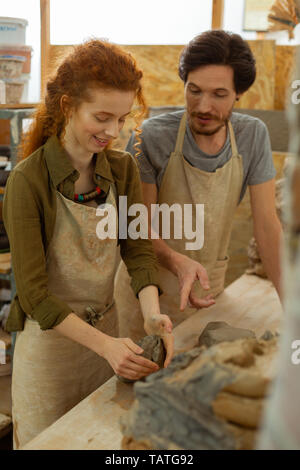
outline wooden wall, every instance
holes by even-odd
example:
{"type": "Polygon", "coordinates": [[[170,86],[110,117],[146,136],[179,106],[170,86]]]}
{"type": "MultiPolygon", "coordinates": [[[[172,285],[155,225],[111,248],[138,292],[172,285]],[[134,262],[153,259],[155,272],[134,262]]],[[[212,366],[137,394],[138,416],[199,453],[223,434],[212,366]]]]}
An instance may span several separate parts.
{"type": "MultiPolygon", "coordinates": [[[[257,77],[256,81],[249,91],[245,94],[239,103],[240,108],[265,109],[284,109],[286,92],[290,86],[292,73],[294,65],[294,58],[296,51],[300,52],[300,46],[275,46],[275,42],[270,40],[257,40],[248,42],[257,61],[257,77]]],[[[176,45],[157,45],[133,46],[123,46],[127,51],[133,54],[144,73],[144,85],[145,95],[149,106],[184,105],[183,85],[177,73],[179,56],[184,46],[176,45]]],[[[72,51],[72,46],[50,46],[47,76],[54,73],[58,64],[65,55],[72,51]]]]}
{"type": "Polygon", "coordinates": [[[277,46],[276,48],[275,63],[276,61],[275,80],[275,98],[274,109],[282,110],[287,108],[288,102],[289,93],[291,90],[291,84],[294,78],[295,70],[295,61],[296,55],[300,53],[300,46],[277,46]]]}
{"type": "MultiPolygon", "coordinates": [[[[239,107],[249,109],[281,110],[287,107],[287,93],[290,89],[293,76],[295,54],[300,52],[300,46],[276,46],[275,41],[265,40],[257,40],[248,42],[257,61],[257,78],[254,84],[238,103],[239,107]]],[[[127,51],[133,54],[144,73],[144,89],[147,102],[149,106],[184,106],[183,84],[178,75],[177,69],[180,54],[184,46],[171,46],[123,46],[127,51]]],[[[244,272],[248,265],[247,249],[248,243],[253,233],[253,228],[249,193],[248,189],[246,194],[235,215],[234,220],[233,232],[229,251],[230,263],[226,278],[226,286],[237,278],[244,272]]],[[[55,71],[58,62],[64,55],[72,50],[72,46],[51,46],[50,51],[48,73],[55,71]]],[[[133,119],[129,118],[116,143],[115,148],[124,149],[135,124],[133,119]]],[[[282,177],[282,169],[286,154],[273,153],[273,158],[277,173],[277,178],[282,177]]]]}
{"type": "MultiPolygon", "coordinates": [[[[248,41],[257,62],[257,78],[253,86],[246,92],[237,105],[237,107],[249,109],[264,109],[269,110],[276,109],[281,110],[286,108],[286,95],[291,85],[295,54],[297,50],[300,54],[300,46],[276,46],[275,41],[267,40],[248,41]]],[[[176,45],[131,45],[133,46],[122,46],[135,57],[144,74],[143,80],[145,96],[149,106],[182,106],[184,102],[183,84],[178,75],[178,63],[180,54],[184,46],[176,45]]],[[[50,46],[47,76],[53,74],[62,58],[73,50],[73,46],[50,46]]],[[[129,119],[115,144],[116,148],[124,149],[135,124],[134,119],[129,119]]]]}

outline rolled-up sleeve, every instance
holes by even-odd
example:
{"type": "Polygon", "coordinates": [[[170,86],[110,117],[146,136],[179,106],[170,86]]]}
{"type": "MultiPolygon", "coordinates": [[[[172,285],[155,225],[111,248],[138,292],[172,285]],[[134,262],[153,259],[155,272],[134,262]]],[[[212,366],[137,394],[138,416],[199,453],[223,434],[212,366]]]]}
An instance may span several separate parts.
{"type": "Polygon", "coordinates": [[[16,285],[18,300],[23,311],[39,323],[42,330],[50,329],[63,321],[72,311],[68,305],[48,290],[48,281],[45,251],[43,240],[42,211],[26,177],[17,167],[10,175],[7,182],[3,206],[3,220],[9,238],[12,260],[12,264],[16,285]]]}
{"type": "MultiPolygon", "coordinates": [[[[149,285],[153,285],[158,286],[159,294],[163,293],[159,285],[159,281],[157,259],[154,253],[151,241],[148,239],[131,239],[127,232],[127,238],[123,240],[120,240],[121,255],[125,263],[130,276],[131,276],[131,285],[136,297],[141,289],[149,285]]],[[[127,169],[125,193],[127,197],[128,208],[134,204],[143,204],[142,189],[138,168],[136,162],[130,154],[130,160],[127,169]]],[[[127,228],[134,219],[134,216],[128,216],[127,223],[127,228]]]]}

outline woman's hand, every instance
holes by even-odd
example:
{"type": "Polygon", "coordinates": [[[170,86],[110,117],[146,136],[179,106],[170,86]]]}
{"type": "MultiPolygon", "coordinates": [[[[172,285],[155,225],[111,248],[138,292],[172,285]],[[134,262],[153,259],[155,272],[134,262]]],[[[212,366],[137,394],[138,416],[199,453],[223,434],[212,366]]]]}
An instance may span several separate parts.
{"type": "Polygon", "coordinates": [[[214,299],[211,294],[201,299],[192,292],[192,288],[195,281],[199,281],[203,289],[210,289],[209,280],[205,268],[199,263],[186,256],[176,252],[176,256],[173,261],[173,272],[178,277],[180,292],[180,310],[183,311],[186,307],[188,302],[190,307],[201,308],[208,307],[216,303],[214,299]]]}
{"type": "Polygon", "coordinates": [[[164,343],[166,351],[166,358],[164,363],[164,367],[167,367],[170,363],[172,359],[174,351],[174,337],[172,333],[172,323],[170,319],[167,315],[161,314],[154,314],[149,316],[145,319],[144,326],[145,331],[149,335],[157,335],[161,337],[164,343]]]}
{"type": "Polygon", "coordinates": [[[131,380],[137,380],[159,370],[159,367],[153,362],[143,357],[139,356],[144,350],[136,344],[129,338],[117,338],[106,336],[103,346],[103,353],[101,354],[110,364],[116,374],[131,380]]]}

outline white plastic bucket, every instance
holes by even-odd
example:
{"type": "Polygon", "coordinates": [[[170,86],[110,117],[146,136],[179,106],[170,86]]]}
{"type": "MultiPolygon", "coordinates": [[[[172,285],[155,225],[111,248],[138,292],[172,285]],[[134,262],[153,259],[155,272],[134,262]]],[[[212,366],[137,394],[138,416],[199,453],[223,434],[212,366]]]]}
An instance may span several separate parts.
{"type": "Polygon", "coordinates": [[[0,17],[0,43],[11,44],[18,44],[25,45],[26,39],[26,28],[28,24],[27,19],[4,17],[0,17]]]}

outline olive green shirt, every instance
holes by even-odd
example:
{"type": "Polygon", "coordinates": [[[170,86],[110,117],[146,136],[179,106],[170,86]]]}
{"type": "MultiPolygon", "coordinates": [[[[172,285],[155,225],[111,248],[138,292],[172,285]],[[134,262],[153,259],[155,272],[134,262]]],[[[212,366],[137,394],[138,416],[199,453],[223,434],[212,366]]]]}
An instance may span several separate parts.
{"type": "MultiPolygon", "coordinates": [[[[6,326],[7,331],[23,330],[26,313],[38,322],[42,330],[50,329],[62,322],[73,310],[63,300],[49,292],[48,287],[45,255],[54,231],[56,216],[56,190],[60,190],[65,197],[74,200],[74,183],[79,177],[79,172],[74,169],[68,156],[56,136],[52,136],[46,143],[27,158],[19,163],[11,173],[7,182],[3,206],[3,219],[9,239],[12,257],[12,265],[16,283],[16,295],[12,303],[6,326]]],[[[114,150],[106,149],[95,156],[94,182],[101,187],[103,196],[107,194],[110,186],[114,181],[117,191],[117,196],[127,196],[127,204],[143,203],[138,167],[134,159],[130,153],[114,150]]],[[[119,240],[121,256],[125,263],[131,278],[131,285],[136,295],[146,285],[158,285],[158,273],[155,256],[152,249],[151,241],[142,239],[133,240],[129,238],[119,240]]],[[[133,218],[128,216],[128,225],[133,218]]]]}

